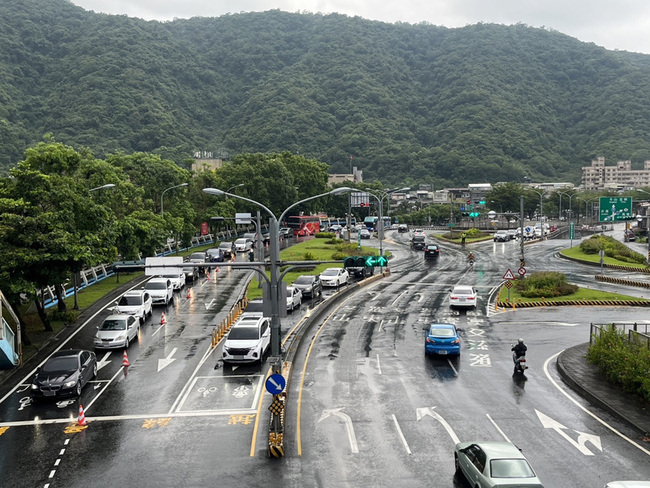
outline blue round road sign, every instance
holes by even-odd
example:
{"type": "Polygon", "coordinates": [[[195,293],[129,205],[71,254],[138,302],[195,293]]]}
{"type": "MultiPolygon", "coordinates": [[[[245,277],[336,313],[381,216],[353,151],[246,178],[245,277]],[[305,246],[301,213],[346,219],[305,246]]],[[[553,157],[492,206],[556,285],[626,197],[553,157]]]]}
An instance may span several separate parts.
{"type": "Polygon", "coordinates": [[[282,393],[286,385],[286,381],[284,377],[280,374],[273,374],[267,379],[265,385],[268,392],[275,395],[282,393]]]}

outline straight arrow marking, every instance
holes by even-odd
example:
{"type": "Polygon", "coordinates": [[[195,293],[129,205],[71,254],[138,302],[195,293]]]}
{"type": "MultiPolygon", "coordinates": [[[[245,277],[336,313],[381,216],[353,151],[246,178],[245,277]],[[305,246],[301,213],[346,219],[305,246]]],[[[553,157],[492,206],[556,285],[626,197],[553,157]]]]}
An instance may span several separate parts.
{"type": "Polygon", "coordinates": [[[174,361],[176,359],[171,357],[176,353],[177,349],[178,348],[174,348],[166,358],[160,359],[158,361],[158,368],[157,372],[159,372],[174,361]]]}
{"type": "Polygon", "coordinates": [[[544,428],[554,430],[572,445],[586,456],[593,456],[594,454],[584,445],[589,441],[598,449],[602,451],[601,441],[599,437],[595,435],[574,431],[579,434],[579,436],[577,441],[571,438],[563,429],[568,429],[564,425],[535,409],[537,415],[544,428]]]}

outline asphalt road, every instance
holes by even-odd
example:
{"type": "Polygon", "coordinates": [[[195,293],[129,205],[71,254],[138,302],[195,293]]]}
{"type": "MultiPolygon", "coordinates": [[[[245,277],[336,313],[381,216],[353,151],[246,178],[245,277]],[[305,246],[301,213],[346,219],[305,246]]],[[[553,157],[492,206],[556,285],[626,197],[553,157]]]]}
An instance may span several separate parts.
{"type": "MultiPolygon", "coordinates": [[[[522,449],[546,487],[598,487],[613,479],[650,479],[649,449],[637,433],[589,405],[561,384],[553,360],[562,349],[588,340],[589,322],[643,321],[643,309],[587,308],[495,310],[490,296],[507,269],[517,270],[520,251],[517,242],[473,244],[477,262],[469,269],[464,250],[444,244],[439,261],[427,262],[406,246],[407,235],[389,232],[384,247],[394,252],[390,275],[341,300],[303,336],[294,365],[287,412],[286,458],[269,459],[266,446],[269,395],[262,390],[267,366],[221,367],[220,348],[210,349],[210,332],[235,300],[248,275],[243,271],[220,271],[194,284],[189,300],[184,289],[165,311],[167,324],[161,326],[159,307],[128,349],[128,375],[122,367],[122,350],[98,354],[101,367],[96,381],[85,388],[80,400],[32,405],[26,390],[31,376],[19,379],[14,390],[0,400],[0,486],[22,487],[153,486],[352,486],[470,486],[453,472],[453,445],[458,440],[510,440],[522,449]],[[463,344],[461,358],[425,358],[423,328],[432,321],[452,322],[462,329],[463,344]],[[476,310],[451,310],[448,305],[448,289],[457,283],[476,286],[481,296],[476,310]],[[522,336],[529,345],[527,381],[513,381],[510,345],[522,336]],[[90,423],[84,429],[75,425],[80,402],[90,423]]],[[[559,259],[555,253],[569,241],[548,241],[526,246],[526,269],[562,269],[573,283],[615,290],[614,286],[593,281],[596,269],[559,259]]],[[[108,312],[103,312],[78,331],[64,347],[91,347],[95,327],[108,312]]],[[[309,301],[282,321],[284,334],[314,305],[309,301]]],[[[642,296],[650,292],[625,288],[626,293],[642,296]]],[[[327,289],[325,298],[337,293],[327,289]]]]}

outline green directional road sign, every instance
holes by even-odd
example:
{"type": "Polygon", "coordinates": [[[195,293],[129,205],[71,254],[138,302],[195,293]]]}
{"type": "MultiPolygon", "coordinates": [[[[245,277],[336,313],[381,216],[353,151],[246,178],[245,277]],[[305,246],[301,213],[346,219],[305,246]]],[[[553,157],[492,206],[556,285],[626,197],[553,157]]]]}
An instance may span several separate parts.
{"type": "Polygon", "coordinates": [[[600,202],[599,222],[608,222],[625,221],[633,219],[634,215],[632,211],[632,197],[600,197],[600,202]]]}

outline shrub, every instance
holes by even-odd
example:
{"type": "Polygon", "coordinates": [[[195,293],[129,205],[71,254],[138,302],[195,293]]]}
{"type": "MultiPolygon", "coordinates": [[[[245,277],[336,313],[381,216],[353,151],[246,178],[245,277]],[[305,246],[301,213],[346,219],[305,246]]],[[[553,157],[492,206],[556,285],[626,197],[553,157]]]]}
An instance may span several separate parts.
{"type": "Polygon", "coordinates": [[[622,243],[609,236],[599,235],[594,235],[589,239],[581,241],[580,250],[586,254],[597,254],[600,250],[604,250],[606,256],[626,262],[632,263],[645,264],[645,257],[641,254],[633,251],[622,243]]]}
{"type": "Polygon", "coordinates": [[[595,338],[587,353],[588,361],[598,366],[599,370],[612,382],[619,385],[626,391],[640,396],[647,401],[650,401],[650,350],[645,343],[629,343],[625,333],[613,327],[602,330],[599,336],[595,338]]]}
{"type": "Polygon", "coordinates": [[[334,239],[336,236],[336,234],[332,232],[319,232],[315,234],[315,238],[330,239],[334,239]]]}
{"type": "Polygon", "coordinates": [[[308,251],[303,254],[303,259],[306,261],[314,261],[318,259],[316,257],[312,252],[308,251]]]}
{"type": "Polygon", "coordinates": [[[483,235],[485,233],[479,229],[475,228],[471,228],[466,231],[465,232],[468,238],[469,237],[479,237],[483,235]]]}
{"type": "Polygon", "coordinates": [[[80,312],[73,310],[60,311],[56,310],[53,310],[48,313],[50,320],[55,321],[62,322],[68,324],[74,323],[77,319],[80,312]]]}
{"type": "Polygon", "coordinates": [[[528,278],[517,280],[515,283],[517,291],[524,297],[529,298],[538,298],[542,297],[549,298],[570,295],[578,291],[578,286],[567,283],[566,277],[563,273],[555,272],[534,272],[528,278]]]}

